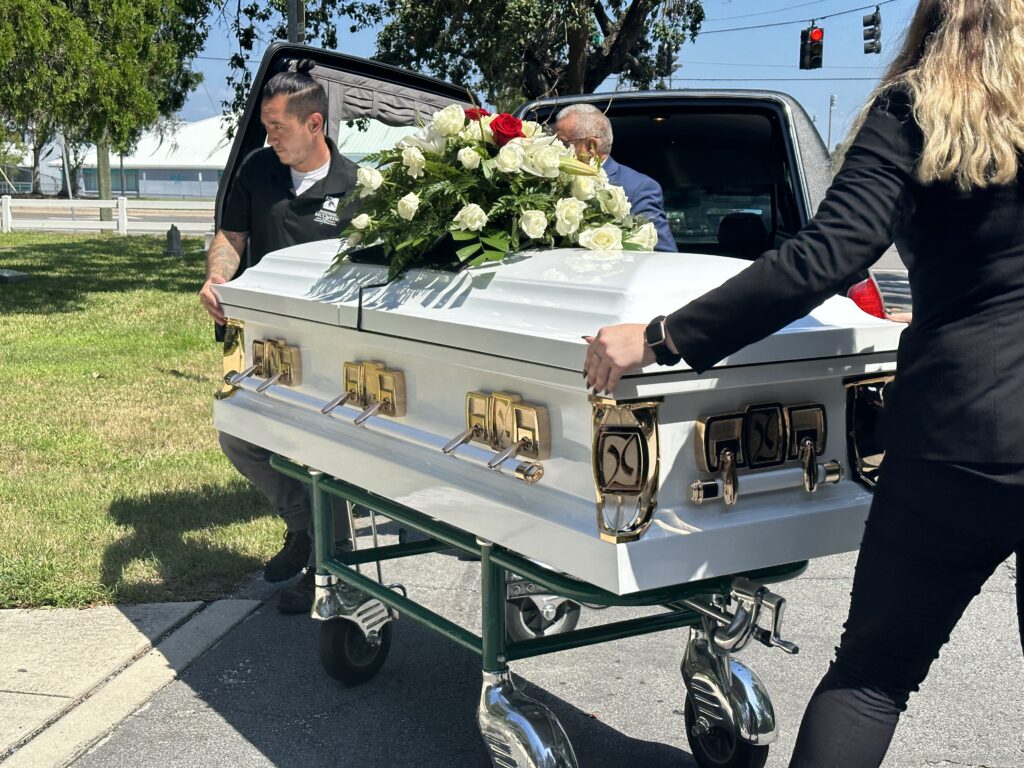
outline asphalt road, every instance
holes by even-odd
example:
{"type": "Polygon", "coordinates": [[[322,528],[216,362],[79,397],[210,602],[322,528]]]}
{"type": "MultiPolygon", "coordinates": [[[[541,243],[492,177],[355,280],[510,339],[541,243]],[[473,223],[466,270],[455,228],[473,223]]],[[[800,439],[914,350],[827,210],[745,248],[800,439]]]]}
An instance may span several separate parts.
{"type": "MultiPolygon", "coordinates": [[[[74,768],[219,768],[226,766],[301,768],[316,766],[483,768],[490,765],[476,727],[475,710],[480,688],[479,662],[474,656],[405,617],[397,622],[390,656],[376,679],[349,689],[325,676],[318,661],[317,625],[305,617],[281,616],[270,601],[77,763],[74,768]]],[[[1014,615],[1013,564],[1003,565],[971,607],[902,720],[886,768],[958,767],[1013,768],[1024,765],[1024,706],[1022,656],[1014,615]]],[[[687,631],[676,630],[514,663],[522,688],[554,710],[572,740],[581,766],[693,767],[683,728],[683,690],[678,668],[687,631]]],[[[804,705],[828,663],[844,619],[854,559],[850,554],[815,560],[806,574],[777,588],[789,601],[784,634],[802,647],[795,658],[757,645],[738,657],[759,674],[771,692],[782,735],[770,753],[768,766],[786,766],[804,705]]],[[[385,580],[404,582],[413,597],[471,628],[477,627],[479,566],[440,553],[386,566],[385,580]]],[[[584,612],[584,625],[636,614],[623,609],[584,612]]],[[[257,579],[241,596],[273,597],[271,588],[257,579]]]]}

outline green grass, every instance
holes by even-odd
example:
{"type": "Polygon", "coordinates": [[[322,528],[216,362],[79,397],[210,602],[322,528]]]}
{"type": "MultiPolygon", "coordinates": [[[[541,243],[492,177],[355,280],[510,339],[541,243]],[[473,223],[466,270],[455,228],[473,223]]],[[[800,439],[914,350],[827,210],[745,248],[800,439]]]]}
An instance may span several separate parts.
{"type": "Polygon", "coordinates": [[[219,451],[211,421],[211,402],[221,378],[220,348],[213,340],[212,325],[198,305],[197,294],[204,273],[201,240],[186,239],[184,259],[163,257],[163,238],[14,233],[0,236],[0,267],[29,273],[27,282],[0,285],[0,607],[66,606],[216,598],[235,588],[279,546],[283,527],[260,494],[238,475],[219,451]]]}

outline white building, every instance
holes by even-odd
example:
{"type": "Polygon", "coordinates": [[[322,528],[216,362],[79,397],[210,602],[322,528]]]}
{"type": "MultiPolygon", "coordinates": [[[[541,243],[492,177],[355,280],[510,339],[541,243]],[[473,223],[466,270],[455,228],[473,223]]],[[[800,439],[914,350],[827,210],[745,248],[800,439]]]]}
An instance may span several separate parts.
{"type": "MultiPolygon", "coordinates": [[[[145,133],[134,153],[125,156],[111,155],[110,162],[113,196],[160,198],[214,198],[231,149],[220,115],[184,125],[162,140],[154,133],[145,133]],[[124,177],[123,193],[121,179],[122,166],[124,177]]],[[[356,126],[342,125],[337,133],[339,150],[343,155],[357,163],[366,155],[394,145],[398,140],[416,129],[405,126],[393,127],[370,119],[363,130],[356,126]]],[[[80,176],[79,194],[96,195],[98,191],[95,146],[86,155],[80,176]]],[[[62,162],[58,159],[49,165],[60,168],[62,162]]]]}
{"type": "MultiPolygon", "coordinates": [[[[110,159],[112,189],[114,195],[165,198],[212,198],[216,196],[218,183],[226,164],[231,145],[220,116],[216,116],[192,123],[183,124],[179,129],[163,138],[154,132],[144,133],[134,153],[123,156],[111,154],[110,159]],[[122,166],[124,182],[122,190],[122,166]]],[[[80,194],[93,195],[98,193],[97,154],[94,146],[87,153],[80,176],[80,194]]]]}

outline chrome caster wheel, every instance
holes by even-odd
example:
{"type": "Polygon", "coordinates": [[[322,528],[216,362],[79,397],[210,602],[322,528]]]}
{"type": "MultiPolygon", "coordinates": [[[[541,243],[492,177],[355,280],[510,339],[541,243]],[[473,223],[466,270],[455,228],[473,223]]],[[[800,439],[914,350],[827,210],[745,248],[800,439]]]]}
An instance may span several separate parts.
{"type": "Polygon", "coordinates": [[[685,706],[685,721],[686,735],[694,758],[700,768],[762,768],[767,760],[769,747],[749,744],[741,740],[728,729],[696,716],[691,697],[687,694],[685,706]]]}
{"type": "Polygon", "coordinates": [[[340,618],[323,622],[320,627],[319,644],[320,661],[327,674],[347,686],[353,686],[366,682],[375,676],[382,666],[388,655],[391,643],[392,621],[385,622],[379,630],[368,638],[355,622],[340,618]]]}
{"type": "Polygon", "coordinates": [[[562,597],[539,595],[506,600],[506,624],[507,636],[510,641],[521,641],[546,636],[570,632],[577,626],[580,616],[580,604],[562,597]]]}
{"type": "Polygon", "coordinates": [[[497,673],[485,672],[478,712],[478,725],[494,768],[580,768],[573,749],[559,721],[546,706],[517,690],[507,669],[497,673]]]}

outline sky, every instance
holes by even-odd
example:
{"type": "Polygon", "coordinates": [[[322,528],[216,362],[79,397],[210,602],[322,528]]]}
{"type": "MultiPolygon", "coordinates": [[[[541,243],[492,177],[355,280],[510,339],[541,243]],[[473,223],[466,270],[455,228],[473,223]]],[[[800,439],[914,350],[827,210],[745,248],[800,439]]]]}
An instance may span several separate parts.
{"type": "MultiPolygon", "coordinates": [[[[882,55],[864,54],[862,16],[872,12],[876,4],[855,0],[704,0],[706,20],[695,42],[684,44],[679,53],[680,66],[671,80],[672,87],[715,88],[762,88],[787,92],[798,100],[815,120],[824,141],[829,138],[829,102],[833,94],[837,103],[832,113],[831,146],[843,140],[855,116],[893,56],[916,7],[916,0],[882,0],[879,4],[882,17],[882,55]],[[825,31],[823,68],[806,72],[798,68],[800,31],[814,19],[825,31]]],[[[220,102],[228,97],[226,60],[234,48],[226,21],[213,17],[207,46],[194,65],[205,74],[205,82],[193,93],[180,114],[183,120],[192,121],[220,114],[220,102]]],[[[344,21],[339,30],[339,50],[352,55],[368,57],[374,53],[376,32],[372,29],[350,34],[344,21]]],[[[600,90],[613,90],[616,83],[611,79],[600,90]]]]}

